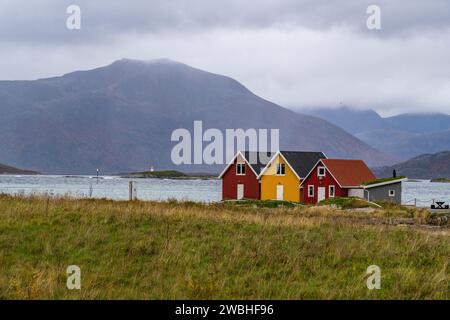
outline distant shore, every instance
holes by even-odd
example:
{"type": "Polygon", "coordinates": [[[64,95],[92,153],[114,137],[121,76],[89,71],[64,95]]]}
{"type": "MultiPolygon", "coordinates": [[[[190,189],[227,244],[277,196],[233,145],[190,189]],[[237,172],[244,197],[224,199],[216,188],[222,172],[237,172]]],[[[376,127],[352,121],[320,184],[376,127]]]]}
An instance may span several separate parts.
{"type": "Polygon", "coordinates": [[[152,171],[138,172],[123,174],[119,174],[120,177],[125,178],[145,178],[168,179],[180,179],[184,180],[197,179],[205,179],[203,180],[217,179],[217,175],[206,173],[185,173],[175,170],[162,170],[160,171],[152,171]]]}
{"type": "MultiPolygon", "coordinates": [[[[134,178],[138,179],[142,178],[165,179],[188,180],[196,180],[200,179],[205,180],[216,180],[218,175],[219,174],[201,173],[184,173],[179,171],[173,170],[164,170],[160,171],[136,172],[129,173],[107,174],[100,174],[99,177],[110,176],[118,177],[123,178],[134,178]]],[[[0,175],[23,175],[62,176],[71,177],[84,176],[95,177],[95,174],[45,174],[33,171],[15,169],[17,170],[12,170],[4,171],[0,170],[0,175]]]]}

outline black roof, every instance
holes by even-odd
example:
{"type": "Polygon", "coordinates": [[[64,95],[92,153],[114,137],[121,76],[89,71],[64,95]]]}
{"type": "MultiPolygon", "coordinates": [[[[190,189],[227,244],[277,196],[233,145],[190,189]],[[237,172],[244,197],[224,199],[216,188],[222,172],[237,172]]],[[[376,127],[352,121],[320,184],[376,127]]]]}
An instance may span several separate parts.
{"type": "Polygon", "coordinates": [[[255,172],[256,172],[258,176],[271,159],[273,154],[275,154],[276,153],[264,152],[254,152],[244,151],[246,152],[242,152],[242,153],[247,161],[252,167],[255,172]]]}
{"type": "Polygon", "coordinates": [[[294,151],[280,151],[281,153],[296,172],[300,178],[304,178],[310,172],[313,167],[318,161],[320,159],[326,159],[327,157],[321,152],[294,151]]]}

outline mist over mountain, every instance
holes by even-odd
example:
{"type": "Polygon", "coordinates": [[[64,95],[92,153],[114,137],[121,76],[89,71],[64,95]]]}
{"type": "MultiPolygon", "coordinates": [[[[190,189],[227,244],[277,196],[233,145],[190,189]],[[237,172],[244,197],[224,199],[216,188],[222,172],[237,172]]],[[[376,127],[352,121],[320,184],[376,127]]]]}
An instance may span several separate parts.
{"type": "Polygon", "coordinates": [[[192,172],[219,172],[223,165],[187,165],[177,166],[172,163],[170,155],[175,142],[170,141],[172,131],[178,128],[185,128],[192,131],[194,120],[203,120],[203,130],[214,128],[222,130],[233,128],[280,129],[280,145],[282,149],[323,151],[330,157],[364,158],[371,166],[393,163],[396,159],[375,149],[327,121],[288,110],[255,95],[237,81],[227,77],[199,70],[183,64],[167,60],[157,60],[147,62],[123,59],[104,67],[86,71],[78,71],[59,77],[29,81],[0,81],[0,162],[47,173],[91,174],[99,167],[102,173],[111,173],[143,170],[151,165],[158,169],[174,168],[192,172]]]}
{"type": "Polygon", "coordinates": [[[347,107],[341,107],[339,108],[325,108],[309,109],[301,110],[307,114],[312,115],[328,121],[334,124],[348,132],[354,134],[371,130],[384,128],[383,119],[379,114],[372,110],[354,110],[347,107]]]}
{"type": "Polygon", "coordinates": [[[326,120],[340,127],[373,147],[386,153],[394,155],[405,160],[415,156],[427,153],[435,153],[441,151],[450,150],[450,115],[438,113],[430,113],[402,114],[390,117],[383,118],[379,114],[372,110],[357,111],[347,107],[343,107],[335,109],[326,109],[305,110],[308,114],[316,116],[326,120]]]}
{"type": "Polygon", "coordinates": [[[450,150],[450,130],[438,132],[419,134],[402,131],[384,130],[375,130],[361,133],[354,135],[358,138],[372,146],[387,153],[395,155],[402,159],[408,159],[424,153],[436,153],[441,151],[450,150]]]}

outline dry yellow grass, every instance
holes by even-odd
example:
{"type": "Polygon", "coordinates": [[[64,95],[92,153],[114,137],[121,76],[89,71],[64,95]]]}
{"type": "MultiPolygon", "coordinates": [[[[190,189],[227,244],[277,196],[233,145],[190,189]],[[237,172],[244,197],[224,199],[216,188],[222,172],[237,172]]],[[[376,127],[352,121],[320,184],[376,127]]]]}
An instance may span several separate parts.
{"type": "Polygon", "coordinates": [[[127,299],[311,299],[366,299],[447,299],[449,290],[449,276],[450,238],[447,227],[432,227],[426,225],[427,212],[396,207],[369,212],[349,210],[339,210],[326,207],[262,208],[253,205],[217,204],[205,205],[192,203],[164,202],[119,202],[103,200],[78,200],[66,198],[55,199],[0,196],[0,298],[25,299],[127,299]],[[381,290],[368,290],[366,286],[366,268],[373,264],[380,266],[382,273],[381,290]],[[66,267],[73,264],[81,267],[81,290],[67,290],[66,285],[66,267]]]}

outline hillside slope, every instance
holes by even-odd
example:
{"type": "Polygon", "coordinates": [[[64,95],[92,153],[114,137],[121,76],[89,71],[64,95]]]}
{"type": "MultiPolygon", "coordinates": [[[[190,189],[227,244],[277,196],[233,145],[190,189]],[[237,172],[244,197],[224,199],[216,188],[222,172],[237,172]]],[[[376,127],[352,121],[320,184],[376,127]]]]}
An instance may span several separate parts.
{"type": "Polygon", "coordinates": [[[152,165],[157,169],[174,169],[193,172],[219,172],[224,165],[197,165],[175,166],[170,159],[171,150],[176,143],[170,140],[172,131],[178,128],[186,128],[192,132],[194,120],[203,120],[203,130],[214,128],[222,130],[230,128],[280,129],[280,148],[324,151],[328,156],[362,158],[372,165],[381,165],[395,162],[394,158],[376,150],[328,122],[314,117],[296,113],[256,96],[242,85],[233,79],[203,71],[173,61],[161,60],[147,62],[123,59],[105,67],[87,71],[78,71],[59,77],[29,81],[0,81],[0,112],[5,115],[0,118],[0,159],[8,163],[48,173],[93,173],[97,167],[104,173],[142,171],[152,165]]]}
{"type": "Polygon", "coordinates": [[[37,174],[37,172],[26,170],[16,168],[2,164],[0,164],[0,174],[37,174]]]}

